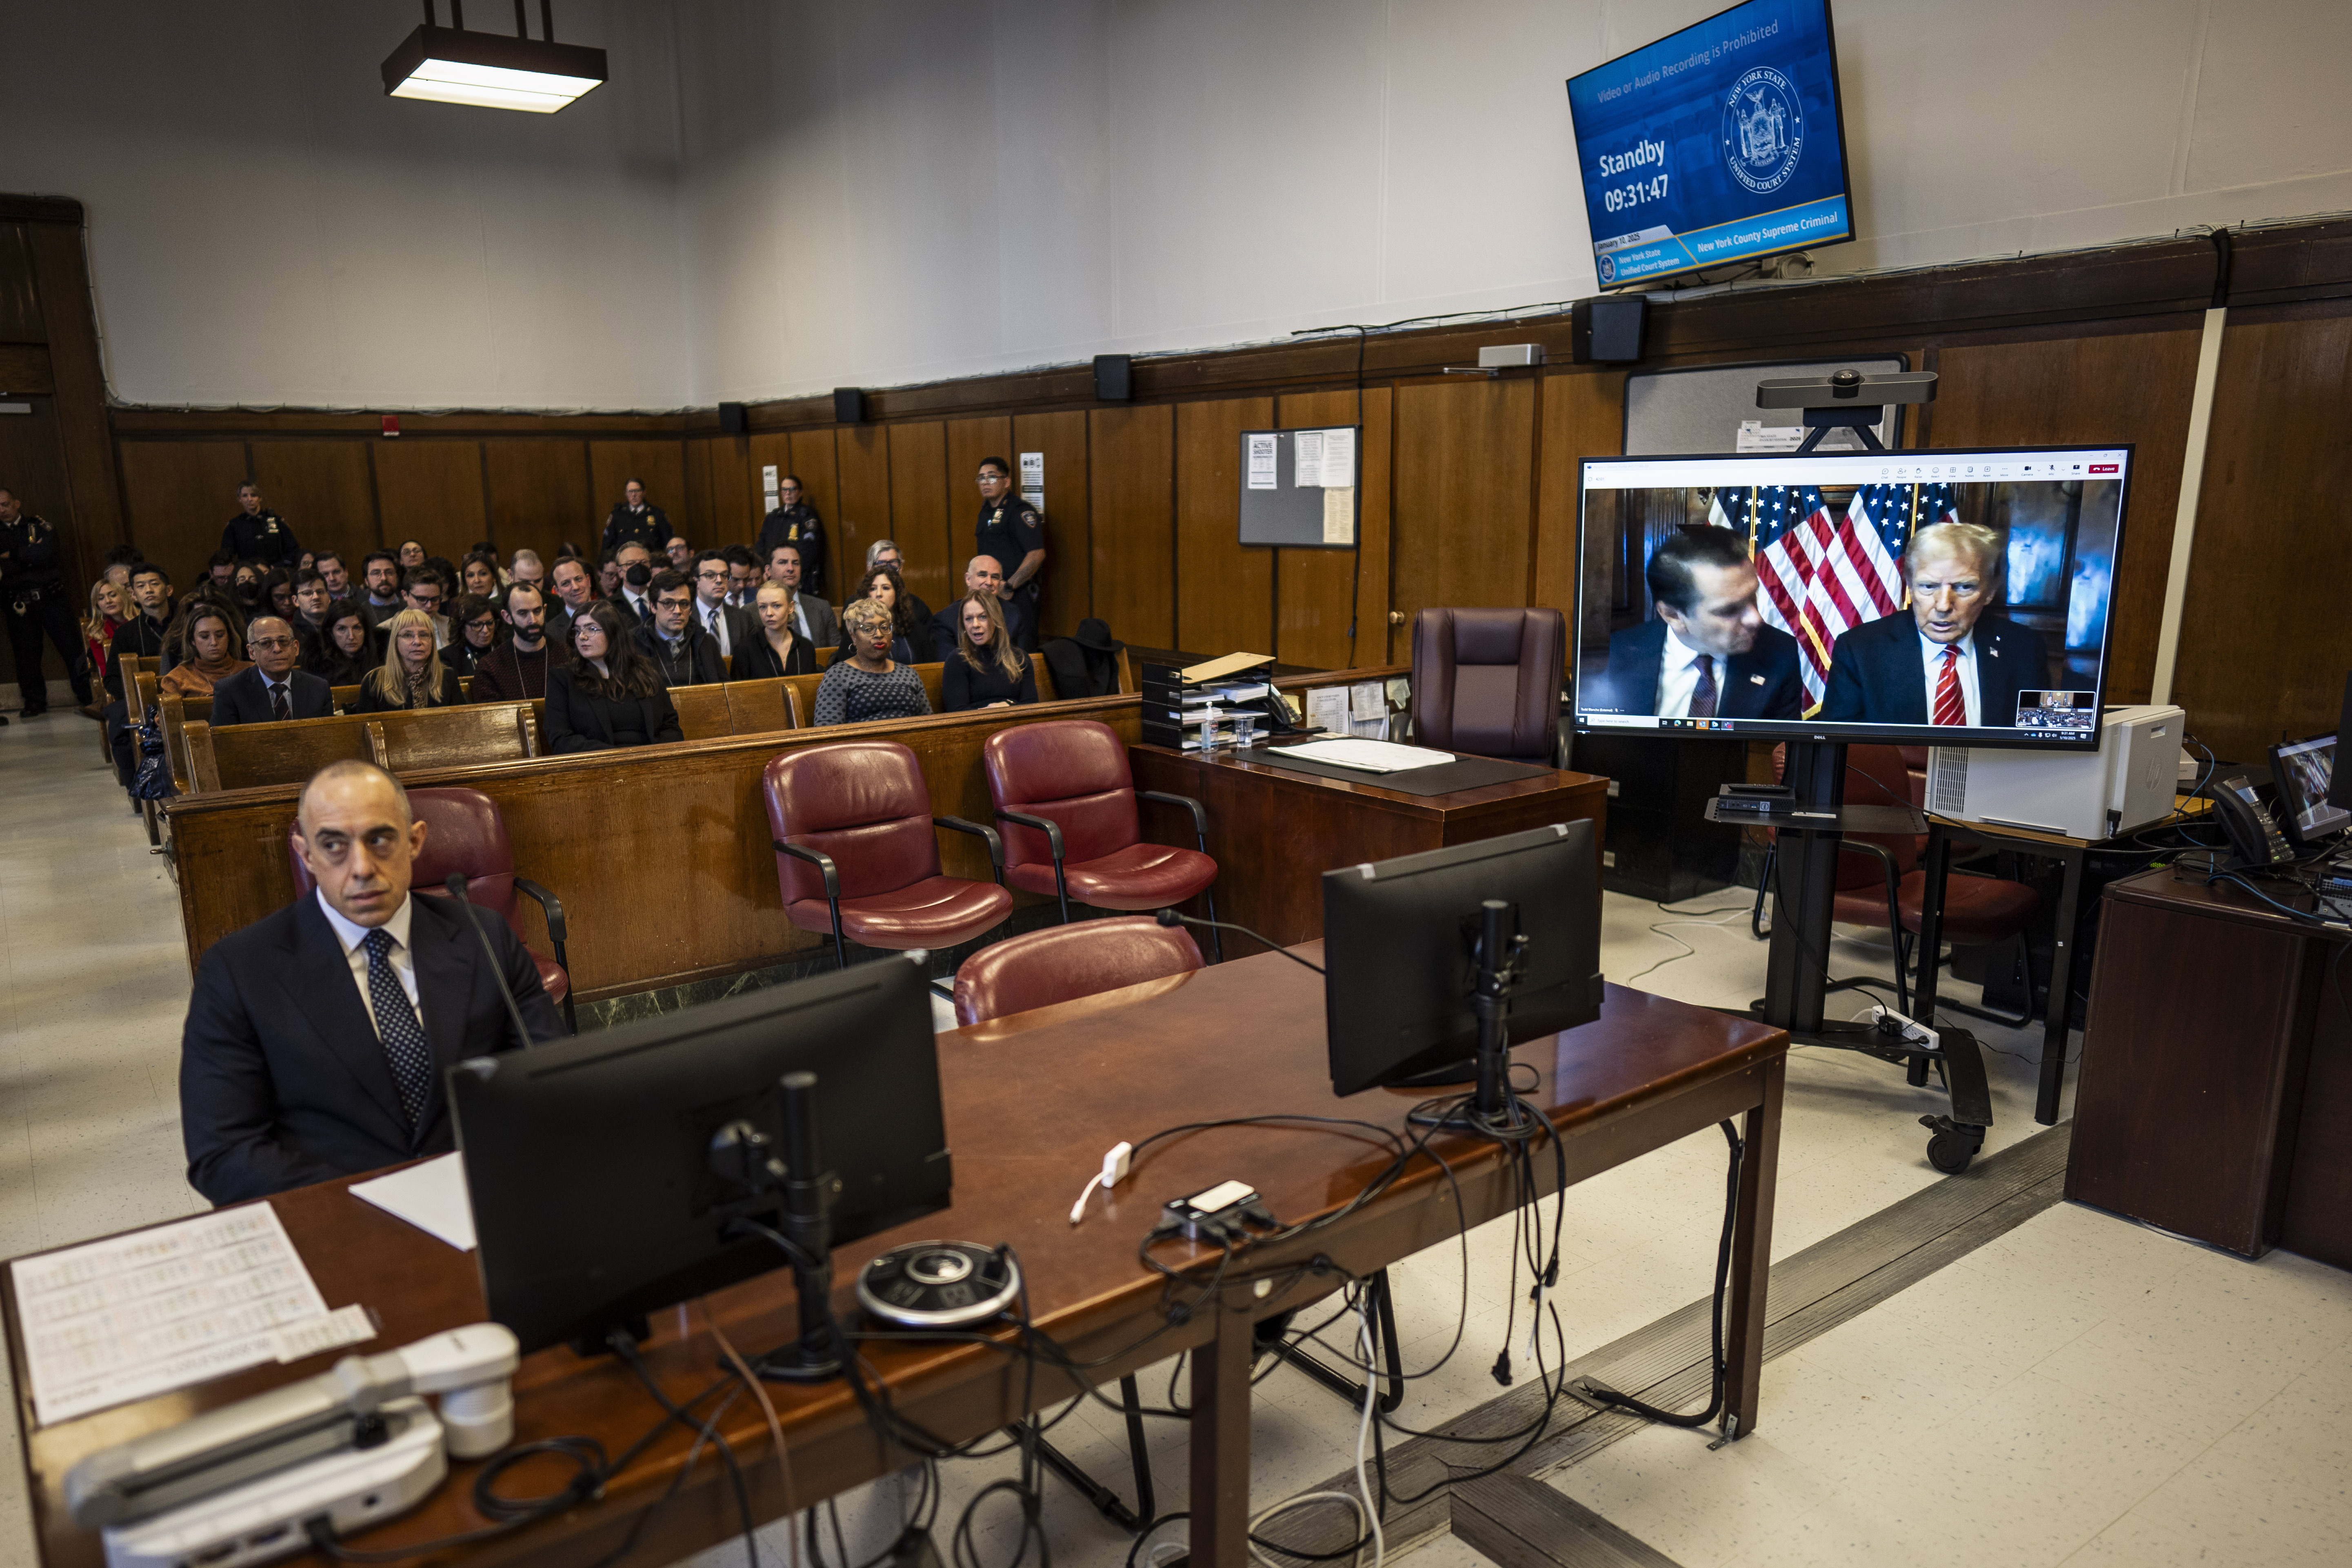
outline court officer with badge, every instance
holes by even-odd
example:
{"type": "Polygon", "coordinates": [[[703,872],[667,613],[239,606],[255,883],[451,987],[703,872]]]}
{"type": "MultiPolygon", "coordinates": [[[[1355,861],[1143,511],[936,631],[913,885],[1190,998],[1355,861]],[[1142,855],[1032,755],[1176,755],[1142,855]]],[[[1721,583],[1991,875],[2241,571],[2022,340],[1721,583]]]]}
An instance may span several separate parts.
{"type": "Polygon", "coordinates": [[[255,561],[292,569],[299,563],[301,550],[298,540],[279,514],[263,505],[257,483],[248,482],[240,487],[237,497],[240,509],[223,530],[221,549],[233,552],[238,561],[255,561]]]}
{"type": "Polygon", "coordinates": [[[5,607],[9,642],[18,674],[23,717],[37,717],[47,710],[47,688],[41,666],[41,641],[45,633],[59,653],[79,708],[94,715],[89,662],[80,641],[73,607],[66,595],[60,535],[47,521],[24,511],[20,499],[11,490],[0,488],[0,607],[5,607]]]}
{"type": "Polygon", "coordinates": [[[1000,597],[1025,610],[1025,625],[1015,641],[1024,651],[1036,651],[1039,622],[1040,576],[1046,559],[1045,523],[1038,510],[1014,493],[1012,468],[1003,457],[988,457],[979,465],[977,481],[982,500],[976,530],[976,554],[992,557],[1004,567],[1004,583],[1000,597]]]}
{"type": "Polygon", "coordinates": [[[815,510],[805,500],[803,488],[796,476],[789,474],[780,476],[777,506],[766,514],[755,550],[760,563],[773,563],[775,550],[785,544],[793,545],[799,553],[802,571],[801,589],[811,594],[824,594],[825,542],[821,521],[815,510]]]}

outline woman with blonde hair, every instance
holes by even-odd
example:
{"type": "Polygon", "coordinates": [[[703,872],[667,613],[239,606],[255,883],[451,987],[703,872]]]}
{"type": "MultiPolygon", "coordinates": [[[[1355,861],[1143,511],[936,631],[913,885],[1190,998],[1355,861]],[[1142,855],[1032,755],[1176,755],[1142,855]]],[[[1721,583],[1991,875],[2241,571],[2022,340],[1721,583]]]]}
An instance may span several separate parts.
{"type": "Polygon", "coordinates": [[[1035,702],[1039,700],[1032,659],[1013,646],[997,595],[975,593],[964,597],[957,606],[958,648],[945,659],[942,671],[941,710],[949,712],[1035,702]]]}
{"type": "Polygon", "coordinates": [[[103,670],[113,634],[136,613],[125,590],[110,576],[102,576],[91,585],[89,601],[89,613],[81,626],[93,670],[103,670]]]}
{"type": "Polygon", "coordinates": [[[438,653],[433,618],[419,609],[403,609],[382,625],[386,645],[384,661],[364,677],[355,711],[362,713],[461,705],[464,700],[457,673],[443,665],[438,653]]]}
{"type": "Polygon", "coordinates": [[[242,657],[243,636],[234,613],[224,606],[200,599],[186,614],[181,634],[185,649],[184,658],[160,678],[159,692],[184,697],[209,697],[217,682],[251,667],[242,657]]]}

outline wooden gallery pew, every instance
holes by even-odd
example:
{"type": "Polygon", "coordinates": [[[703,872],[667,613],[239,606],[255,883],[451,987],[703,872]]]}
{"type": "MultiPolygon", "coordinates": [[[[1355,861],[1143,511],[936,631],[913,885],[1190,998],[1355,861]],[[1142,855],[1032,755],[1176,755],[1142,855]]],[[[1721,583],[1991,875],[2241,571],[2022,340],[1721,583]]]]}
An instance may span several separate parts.
{"type": "Polygon", "coordinates": [[[468,762],[530,758],[540,754],[539,702],[521,701],[230,726],[216,731],[206,721],[189,722],[185,731],[193,795],[302,781],[330,763],[349,759],[371,761],[395,772],[468,762]]]}
{"type": "MultiPolygon", "coordinates": [[[[754,969],[825,944],[823,937],[790,927],[783,918],[761,782],[769,760],[784,751],[869,737],[907,744],[921,763],[935,814],[993,820],[979,753],[987,735],[1006,726],[1069,719],[1099,719],[1131,744],[1140,739],[1139,700],[1123,695],[899,721],[728,736],[618,751],[402,772],[409,787],[459,786],[483,791],[501,806],[520,870],[552,889],[565,903],[575,992],[583,1001],[754,969]]],[[[294,892],[284,847],[299,783],[198,792],[168,804],[191,963],[214,942],[289,901],[294,892]]],[[[984,845],[965,834],[939,834],[943,867],[950,874],[984,880],[991,875],[984,845]]],[[[1146,829],[1168,842],[1189,842],[1190,825],[1181,812],[1154,806],[1146,829]]]]}

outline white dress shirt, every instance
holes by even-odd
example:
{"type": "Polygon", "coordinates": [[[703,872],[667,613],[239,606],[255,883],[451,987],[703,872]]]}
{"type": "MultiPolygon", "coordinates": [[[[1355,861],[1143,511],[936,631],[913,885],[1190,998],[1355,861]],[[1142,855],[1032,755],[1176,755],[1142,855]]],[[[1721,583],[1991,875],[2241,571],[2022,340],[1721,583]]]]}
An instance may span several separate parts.
{"type": "Polygon", "coordinates": [[[1719,656],[1706,655],[1682,641],[1669,624],[1666,632],[1658,679],[1656,715],[1664,718],[1689,718],[1690,705],[1700,678],[1695,661],[1703,656],[1713,659],[1719,713],[1724,688],[1725,662],[1719,656]]]}
{"type": "MultiPolygon", "coordinates": [[[[371,928],[362,927],[340,914],[319,890],[313,896],[345,951],[350,970],[364,1010],[381,1039],[381,1027],[375,1019],[368,980],[369,959],[363,944],[371,928]]],[[[406,897],[383,927],[394,939],[387,958],[422,1023],[422,1009],[413,952],[409,943],[414,896],[406,897]]]]}
{"type": "Polygon", "coordinates": [[[1941,679],[1944,653],[1948,647],[1958,648],[1959,656],[1955,668],[1963,700],[1966,724],[1972,727],[1982,723],[1977,660],[1972,630],[1956,644],[1949,645],[1936,643],[1922,634],[1920,637],[1929,722],[1933,722],[1937,690],[1941,679]]]}
{"type": "Polygon", "coordinates": [[[731,656],[732,651],[728,619],[723,602],[719,607],[702,604],[700,607],[704,628],[718,643],[721,656],[731,656]]]}
{"type": "Polygon", "coordinates": [[[625,601],[641,623],[650,625],[652,621],[652,605],[649,599],[638,595],[632,591],[625,588],[624,593],[625,601]]]}

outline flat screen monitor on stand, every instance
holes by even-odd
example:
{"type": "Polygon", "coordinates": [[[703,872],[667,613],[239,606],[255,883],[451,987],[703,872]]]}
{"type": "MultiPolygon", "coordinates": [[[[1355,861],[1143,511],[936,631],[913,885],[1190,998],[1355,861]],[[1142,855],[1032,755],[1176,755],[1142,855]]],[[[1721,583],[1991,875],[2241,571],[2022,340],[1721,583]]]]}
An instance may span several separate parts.
{"type": "MultiPolygon", "coordinates": [[[[1595,458],[1584,462],[1574,725],[1587,733],[1755,740],[1783,744],[1789,797],[1774,814],[1721,817],[1779,830],[1772,942],[1759,1018],[1813,1042],[1869,1050],[1924,1070],[1923,1053],[1867,1026],[1848,1030],[1827,1020],[1828,959],[1842,833],[1919,832],[1918,826],[1863,821],[1843,798],[1848,742],[2096,751],[2109,662],[2111,576],[2122,528],[2133,449],[2114,447],[1915,450],[1595,458]],[[2051,723],[2051,713],[2085,715],[2083,725],[2051,723]]],[[[1841,376],[1759,386],[1759,405],[1803,407],[1809,447],[1829,427],[1850,426],[1870,446],[1884,403],[1931,397],[1930,378],[1841,376]]],[[[1990,1110],[1972,1038],[1957,1029],[1932,1057],[1950,1083],[1955,1103],[1930,1156],[1957,1170],[1979,1143],[1990,1110]]]]}

